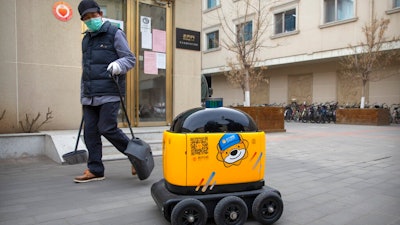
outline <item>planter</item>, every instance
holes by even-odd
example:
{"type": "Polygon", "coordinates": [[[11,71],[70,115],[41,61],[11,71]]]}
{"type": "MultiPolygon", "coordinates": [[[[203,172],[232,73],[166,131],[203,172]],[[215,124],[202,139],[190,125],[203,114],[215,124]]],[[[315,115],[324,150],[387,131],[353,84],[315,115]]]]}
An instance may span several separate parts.
{"type": "Polygon", "coordinates": [[[365,109],[355,108],[353,109],[337,109],[336,112],[336,123],[341,124],[346,124],[367,125],[390,125],[389,116],[389,109],[377,108],[369,109],[365,109]]]}
{"type": "Polygon", "coordinates": [[[232,107],[234,108],[242,111],[248,114],[253,118],[257,125],[259,130],[261,130],[265,132],[284,132],[286,131],[284,127],[284,108],[282,107],[270,107],[257,106],[253,107],[232,107]]]}

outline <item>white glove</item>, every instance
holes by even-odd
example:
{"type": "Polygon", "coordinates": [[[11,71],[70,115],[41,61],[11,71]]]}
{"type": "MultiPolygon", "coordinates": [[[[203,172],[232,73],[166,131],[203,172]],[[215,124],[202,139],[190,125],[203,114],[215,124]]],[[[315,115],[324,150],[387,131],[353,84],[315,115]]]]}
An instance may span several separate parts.
{"type": "Polygon", "coordinates": [[[120,66],[117,62],[113,62],[109,64],[107,68],[107,71],[111,71],[112,75],[119,75],[122,71],[121,67],[120,66]]]}

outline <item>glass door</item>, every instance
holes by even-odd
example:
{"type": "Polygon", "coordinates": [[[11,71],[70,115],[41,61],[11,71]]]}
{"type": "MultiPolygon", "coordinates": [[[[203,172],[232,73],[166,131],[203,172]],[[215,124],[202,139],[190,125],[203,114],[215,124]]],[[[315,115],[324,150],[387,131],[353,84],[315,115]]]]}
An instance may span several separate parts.
{"type": "Polygon", "coordinates": [[[139,60],[139,114],[139,122],[160,121],[166,121],[166,8],[143,3],[140,3],[139,8],[140,33],[139,60]]]}
{"type": "Polygon", "coordinates": [[[136,121],[139,126],[148,125],[166,125],[169,117],[171,105],[171,88],[166,88],[171,86],[168,77],[172,76],[168,70],[169,66],[168,44],[167,21],[167,7],[162,5],[155,5],[151,3],[145,3],[145,1],[140,1],[138,5],[138,14],[136,18],[138,22],[136,31],[138,32],[136,36],[138,41],[137,46],[137,70],[135,90],[136,98],[136,121]]]}
{"type": "MultiPolygon", "coordinates": [[[[127,73],[126,91],[126,96],[125,100],[128,115],[133,126],[159,126],[169,124],[172,120],[172,44],[171,40],[172,36],[172,8],[167,5],[159,4],[152,0],[98,0],[99,5],[103,13],[104,19],[110,21],[113,25],[117,26],[125,32],[129,44],[136,57],[136,67],[127,73]]],[[[126,127],[127,125],[124,113],[121,108],[118,116],[119,126],[126,127]]],[[[86,26],[81,28],[85,30],[86,26]]]]}

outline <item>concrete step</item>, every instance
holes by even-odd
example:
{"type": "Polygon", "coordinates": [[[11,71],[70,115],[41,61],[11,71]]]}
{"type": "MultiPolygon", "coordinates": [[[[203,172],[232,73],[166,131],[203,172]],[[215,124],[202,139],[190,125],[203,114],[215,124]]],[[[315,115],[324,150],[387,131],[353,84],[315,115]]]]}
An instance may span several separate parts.
{"type": "MultiPolygon", "coordinates": [[[[162,136],[165,129],[166,131],[165,127],[160,129],[156,129],[139,131],[134,132],[135,137],[137,137],[143,140],[149,144],[152,150],[153,154],[153,156],[158,156],[162,154],[162,136]]],[[[127,157],[116,149],[108,140],[103,137],[102,136],[103,150],[103,161],[112,160],[126,159],[127,157]]],[[[123,129],[124,133],[126,133],[128,137],[132,138],[129,129],[123,129]]]]}
{"type": "MultiPolygon", "coordinates": [[[[113,160],[126,159],[127,157],[116,149],[116,148],[109,143],[110,144],[104,144],[103,142],[103,159],[104,161],[113,160]]],[[[158,156],[162,155],[162,141],[146,141],[150,146],[153,153],[153,156],[158,156]]]]}
{"type": "MultiPolygon", "coordinates": [[[[45,155],[56,162],[63,164],[65,162],[62,156],[67,153],[74,151],[77,138],[78,130],[58,130],[54,131],[43,131],[39,133],[29,134],[24,133],[12,134],[0,134],[0,159],[11,159],[23,157],[31,157],[45,155]]],[[[154,155],[162,155],[162,140],[163,132],[170,128],[167,126],[160,126],[158,127],[136,127],[132,128],[133,132],[135,136],[149,143],[152,149],[154,155]]],[[[110,142],[103,138],[103,160],[113,160],[127,158],[113,147],[110,142]]],[[[78,150],[86,150],[82,133],[78,145],[78,150]]],[[[128,128],[122,128],[123,132],[127,134],[128,137],[132,137],[128,128]]]]}
{"type": "MultiPolygon", "coordinates": [[[[136,137],[141,139],[149,144],[152,150],[154,156],[158,156],[162,154],[162,142],[163,132],[170,128],[162,126],[163,127],[149,127],[135,128],[131,128],[135,136],[136,137]]],[[[103,149],[103,161],[112,160],[126,159],[127,157],[116,149],[106,138],[102,137],[103,149]]],[[[122,131],[130,138],[132,137],[129,128],[123,128],[122,131]]],[[[81,136],[82,140],[83,140],[83,135],[81,136]]]]}

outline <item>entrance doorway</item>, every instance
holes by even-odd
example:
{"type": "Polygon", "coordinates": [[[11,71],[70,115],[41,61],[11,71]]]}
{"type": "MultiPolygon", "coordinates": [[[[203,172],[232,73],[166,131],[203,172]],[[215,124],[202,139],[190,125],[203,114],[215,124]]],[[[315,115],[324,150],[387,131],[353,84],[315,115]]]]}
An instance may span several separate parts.
{"type": "MultiPolygon", "coordinates": [[[[129,117],[133,126],[160,126],[169,124],[172,120],[172,54],[172,46],[171,42],[172,32],[172,19],[171,13],[172,7],[165,5],[159,4],[152,0],[97,0],[100,6],[106,19],[110,19],[126,33],[127,39],[132,51],[136,57],[136,67],[127,73],[126,107],[129,117]]],[[[122,110],[119,116],[120,126],[127,126],[122,110]]]]}
{"type": "Polygon", "coordinates": [[[167,120],[167,107],[168,105],[167,96],[167,18],[166,7],[140,2],[139,5],[139,38],[139,42],[137,47],[138,51],[137,69],[137,85],[138,89],[136,90],[137,98],[136,104],[138,109],[137,120],[138,124],[140,125],[159,123],[164,125],[167,120]]]}

